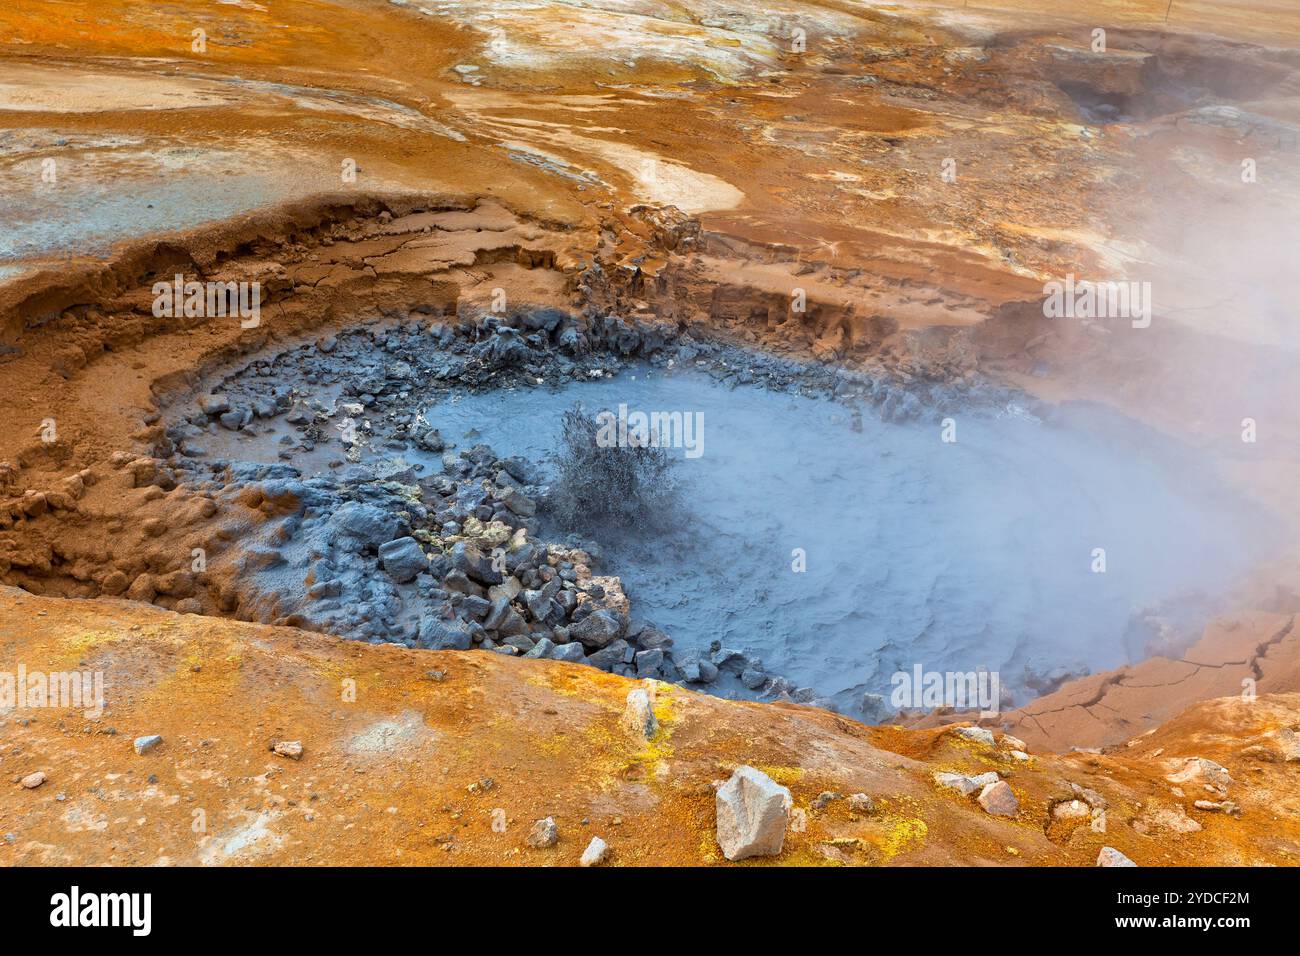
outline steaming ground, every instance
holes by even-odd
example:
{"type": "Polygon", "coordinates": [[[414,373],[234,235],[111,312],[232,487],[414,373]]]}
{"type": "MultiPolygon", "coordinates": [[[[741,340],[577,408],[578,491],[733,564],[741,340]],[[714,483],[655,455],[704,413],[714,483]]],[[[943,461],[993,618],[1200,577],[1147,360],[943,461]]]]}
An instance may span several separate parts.
{"type": "MultiPolygon", "coordinates": [[[[635,615],[670,633],[679,650],[707,650],[715,640],[761,660],[764,670],[830,698],[845,712],[858,714],[862,692],[889,694],[891,675],[920,665],[938,671],[996,670],[1018,699],[1052,686],[1070,673],[1107,668],[1145,655],[1152,641],[1194,637],[1218,594],[1267,552],[1271,526],[1265,514],[1224,491],[1179,445],[1098,406],[1033,406],[1043,421],[1015,403],[955,416],[957,442],[943,443],[937,415],[898,425],[831,399],[798,396],[752,385],[726,386],[702,372],[629,364],[612,376],[552,387],[511,387],[456,393],[423,408],[424,420],[460,449],[484,442],[498,454],[543,462],[556,450],[563,411],[578,401],[593,414],[602,408],[703,413],[703,446],[698,458],[674,451],[684,487],[671,534],[604,538],[602,572],[620,576],[635,615]],[[1106,573],[1093,573],[1095,548],[1105,548],[1106,573]],[[793,571],[794,548],[806,553],[806,572],[793,571]],[[1176,598],[1182,619],[1168,618],[1163,606],[1176,598]]],[[[285,459],[283,428],[246,433],[215,430],[202,439],[208,454],[253,461],[285,459]]],[[[442,456],[408,445],[398,465],[430,475],[442,472],[442,456]]],[[[329,445],[290,458],[304,474],[326,474],[329,445]]],[[[562,540],[569,529],[542,525],[539,540],[562,540]]],[[[399,451],[389,446],[366,452],[376,460],[399,451]]],[[[338,389],[324,387],[316,394],[329,405],[338,389]]],[[[716,690],[743,693],[733,682],[716,690]]]]}
{"type": "Polygon", "coordinates": [[[640,369],[614,379],[572,386],[557,396],[526,389],[472,395],[431,409],[425,416],[448,437],[476,429],[482,442],[530,458],[542,458],[555,447],[560,409],[574,399],[589,407],[704,412],[704,454],[678,465],[687,486],[681,505],[682,531],[665,540],[605,541],[608,561],[637,609],[685,646],[707,646],[713,639],[759,656],[768,669],[853,707],[861,690],[889,694],[891,674],[919,663],[936,670],[996,669],[1012,685],[1023,686],[1026,668],[1043,676],[1062,665],[1099,670],[1143,654],[1146,637],[1141,628],[1124,640],[1134,614],[1178,595],[1211,595],[1255,560],[1268,535],[1265,517],[1198,473],[1189,455],[1147,429],[1093,406],[1068,406],[1047,423],[1017,412],[957,419],[957,442],[941,443],[939,423],[894,425],[865,414],[858,432],[844,407],[829,400],[777,394],[760,387],[722,388],[705,375],[640,369]],[[1092,573],[1092,550],[1106,549],[1107,571],[1092,573]],[[794,548],[807,552],[807,572],[792,571],[794,548]]]}

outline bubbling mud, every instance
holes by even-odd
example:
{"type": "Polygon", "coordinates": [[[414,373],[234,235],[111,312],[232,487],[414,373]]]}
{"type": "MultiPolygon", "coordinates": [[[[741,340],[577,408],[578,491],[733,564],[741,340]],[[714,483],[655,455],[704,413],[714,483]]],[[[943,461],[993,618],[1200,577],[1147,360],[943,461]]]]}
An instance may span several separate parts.
{"type": "MultiPolygon", "coordinates": [[[[526,461],[539,514],[527,521],[532,541],[575,541],[545,515],[563,413],[577,402],[593,416],[606,409],[625,416],[680,413],[695,424],[691,446],[671,449],[682,488],[668,530],[651,535],[622,532],[576,543],[598,555],[599,574],[620,577],[634,619],[672,636],[677,654],[716,658],[718,647],[739,650],[750,663],[846,713],[863,714],[864,694],[888,696],[896,673],[993,671],[1016,702],[1074,675],[1144,657],[1155,640],[1191,639],[1234,579],[1268,555],[1273,538],[1269,516],[1225,489],[1189,449],[1109,410],[1086,404],[1045,405],[1010,391],[946,395],[941,403],[913,405],[907,416],[807,384],[807,377],[830,374],[817,365],[754,378],[746,365],[754,353],[671,343],[648,363],[598,355],[565,365],[564,376],[538,365],[466,388],[460,365],[443,349],[423,379],[403,363],[397,407],[439,436],[433,446],[371,427],[386,413],[364,389],[374,387],[374,370],[338,354],[314,354],[293,387],[299,436],[280,417],[235,430],[211,424],[181,447],[223,461],[288,462],[305,477],[342,483],[392,478],[420,484],[457,472],[456,450],[491,446],[483,457],[526,461]],[[308,395],[319,412],[312,439],[300,444],[308,395]],[[350,426],[364,436],[354,444],[336,438],[350,426]]],[[[231,400],[256,404],[258,390],[285,389],[292,363],[226,381],[231,400]]],[[[735,674],[720,676],[710,689],[727,695],[761,697],[773,687],[748,688],[735,674]]],[[[419,366],[417,354],[398,344],[395,351],[419,366]]]]}

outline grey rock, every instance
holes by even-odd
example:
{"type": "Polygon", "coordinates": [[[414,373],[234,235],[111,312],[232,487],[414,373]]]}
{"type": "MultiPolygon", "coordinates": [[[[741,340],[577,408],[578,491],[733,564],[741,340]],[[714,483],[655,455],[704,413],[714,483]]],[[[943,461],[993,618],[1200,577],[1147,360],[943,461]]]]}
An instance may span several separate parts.
{"type": "Polygon", "coordinates": [[[587,663],[602,670],[611,671],[618,664],[626,663],[625,658],[630,649],[630,645],[621,638],[592,653],[586,659],[587,663]]]}
{"type": "Polygon", "coordinates": [[[620,638],[625,632],[627,622],[622,616],[608,609],[599,609],[588,615],[570,629],[571,636],[587,647],[601,648],[620,638]]]}
{"type": "Polygon", "coordinates": [[[208,415],[220,415],[230,410],[230,406],[228,398],[224,395],[219,394],[199,396],[197,402],[201,411],[208,415]]]}
{"type": "Polygon", "coordinates": [[[349,502],[340,507],[333,515],[333,523],[339,530],[364,548],[371,547],[377,548],[382,544],[398,537],[401,525],[398,519],[371,505],[349,502]]]}
{"type": "Polygon", "coordinates": [[[689,655],[675,662],[681,678],[688,683],[711,683],[718,677],[718,668],[707,660],[703,660],[693,655],[689,655]]]}
{"type": "Polygon", "coordinates": [[[525,634],[515,634],[504,638],[501,642],[502,645],[512,647],[518,651],[521,655],[526,655],[534,648],[535,644],[534,640],[525,634]]]}
{"type": "Polygon", "coordinates": [[[524,654],[524,658],[535,659],[543,659],[551,657],[552,653],[557,646],[548,638],[543,637],[536,642],[531,649],[524,654]]]}
{"type": "Polygon", "coordinates": [[[551,652],[550,659],[575,663],[584,663],[586,659],[584,649],[578,641],[559,645],[551,652]]]}
{"type": "Polygon", "coordinates": [[[380,547],[378,552],[381,567],[399,584],[414,580],[420,573],[428,568],[428,559],[418,542],[410,536],[387,542],[380,547]]]}
{"type": "Polygon", "coordinates": [[[502,597],[493,602],[489,613],[483,623],[484,628],[490,631],[495,631],[504,636],[517,635],[526,632],[527,625],[522,616],[513,608],[508,599],[502,597]]]}
{"type": "Polygon", "coordinates": [[[636,674],[640,677],[657,677],[661,675],[664,662],[664,652],[658,648],[653,648],[635,653],[636,674]]]}
{"type": "Polygon", "coordinates": [[[490,557],[483,555],[475,545],[465,541],[459,541],[453,547],[450,554],[453,569],[461,571],[471,579],[485,586],[501,584],[504,576],[493,567],[490,557]]]}
{"type": "Polygon", "coordinates": [[[721,647],[710,654],[709,661],[721,670],[731,670],[737,673],[741,672],[748,662],[744,653],[734,648],[721,647]]]}
{"type": "Polygon", "coordinates": [[[511,488],[506,490],[501,499],[507,508],[513,513],[522,517],[531,517],[535,515],[537,510],[536,502],[516,489],[511,488]]]}
{"type": "Polygon", "coordinates": [[[427,648],[437,650],[468,650],[472,643],[472,634],[467,624],[458,620],[446,620],[427,615],[420,620],[418,631],[419,644],[427,648]]]}

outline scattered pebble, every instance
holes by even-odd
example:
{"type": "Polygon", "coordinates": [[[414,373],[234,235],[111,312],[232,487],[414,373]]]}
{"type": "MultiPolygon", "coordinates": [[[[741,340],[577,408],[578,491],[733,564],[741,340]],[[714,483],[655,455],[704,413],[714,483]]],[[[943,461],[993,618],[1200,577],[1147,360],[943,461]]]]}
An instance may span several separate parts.
{"type": "Polygon", "coordinates": [[[1125,855],[1113,847],[1103,846],[1097,860],[1096,867],[1137,867],[1135,863],[1125,855]]]}
{"type": "Polygon", "coordinates": [[[294,760],[300,760],[303,753],[303,744],[299,741],[276,741],[271,748],[275,754],[294,760]]]}
{"type": "Polygon", "coordinates": [[[526,839],[527,844],[531,847],[541,849],[555,846],[558,841],[558,828],[553,818],[547,817],[534,823],[526,839]]]}

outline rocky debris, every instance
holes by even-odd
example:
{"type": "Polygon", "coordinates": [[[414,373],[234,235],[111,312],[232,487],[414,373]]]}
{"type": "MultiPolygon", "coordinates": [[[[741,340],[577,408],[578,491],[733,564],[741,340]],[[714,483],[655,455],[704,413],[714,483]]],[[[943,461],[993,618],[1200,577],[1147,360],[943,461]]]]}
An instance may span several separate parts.
{"type": "Polygon", "coordinates": [[[773,856],[781,853],[793,803],[790,791],[759,770],[749,766],[740,766],[717,791],[715,800],[717,841],[727,860],[736,861],[758,856],[773,856]]]}
{"type": "Polygon", "coordinates": [[[932,777],[939,788],[956,790],[964,796],[969,796],[996,782],[1000,779],[996,772],[987,772],[973,777],[951,772],[936,772],[932,777]]]}
{"type": "Polygon", "coordinates": [[[534,822],[526,839],[527,845],[533,848],[540,849],[549,848],[556,845],[559,837],[558,828],[553,818],[549,817],[534,822]]]}
{"type": "Polygon", "coordinates": [[[658,722],[654,713],[650,692],[644,688],[638,688],[629,692],[626,699],[626,706],[622,718],[622,724],[629,733],[636,737],[648,740],[654,736],[658,729],[658,722]]]}
{"type": "Polygon", "coordinates": [[[590,842],[582,854],[580,860],[580,866],[585,867],[598,866],[606,860],[608,853],[608,844],[596,835],[590,842]]]}
{"type": "Polygon", "coordinates": [[[1180,760],[1171,760],[1169,766],[1179,768],[1165,778],[1172,783],[1206,783],[1219,787],[1225,787],[1234,783],[1227,769],[1212,761],[1199,757],[1191,757],[1180,760]]]}
{"type": "Polygon", "coordinates": [[[708,684],[717,679],[718,669],[711,661],[701,658],[696,652],[688,652],[676,661],[677,670],[682,680],[687,683],[697,683],[708,684]]]}
{"type": "Polygon", "coordinates": [[[163,738],[159,734],[138,737],[134,740],[133,745],[135,752],[139,755],[143,755],[153,750],[163,742],[163,738]]]}
{"type": "Polygon", "coordinates": [[[333,515],[332,523],[340,532],[360,549],[375,548],[396,538],[399,527],[399,520],[375,506],[353,502],[346,503],[333,515]]]}
{"type": "Polygon", "coordinates": [[[428,570],[428,559],[418,542],[412,537],[407,536],[388,542],[380,547],[378,553],[380,565],[398,585],[412,581],[423,571],[428,570]]]}
{"type": "Polygon", "coordinates": [[[872,797],[864,793],[856,793],[851,795],[848,802],[849,808],[852,812],[865,815],[869,815],[875,812],[876,808],[876,804],[872,797]]]}
{"type": "Polygon", "coordinates": [[[1096,866],[1101,867],[1137,867],[1135,863],[1120,851],[1112,847],[1103,846],[1098,856],[1096,866]]]}
{"type": "Polygon", "coordinates": [[[1202,825],[1189,816],[1182,806],[1169,807],[1157,805],[1148,807],[1132,824],[1134,830],[1145,835],[1149,835],[1154,832],[1165,831],[1180,833],[1192,833],[1202,831],[1202,825]]]}
{"type": "Polygon", "coordinates": [[[893,717],[896,713],[884,696],[877,693],[865,692],[862,696],[860,702],[860,709],[865,723],[883,723],[893,717]]]}
{"type": "Polygon", "coordinates": [[[986,728],[975,726],[959,727],[955,728],[954,732],[961,737],[986,746],[991,747],[995,746],[995,739],[993,733],[986,728]]]}
{"type": "Polygon", "coordinates": [[[586,616],[570,630],[570,636],[579,641],[588,648],[603,648],[615,640],[620,639],[626,630],[627,622],[623,617],[610,610],[600,609],[586,616]]]}
{"type": "Polygon", "coordinates": [[[197,400],[200,411],[205,415],[214,416],[222,415],[230,410],[230,402],[224,394],[200,395],[197,400]]]}
{"type": "Polygon", "coordinates": [[[1084,820],[1090,818],[1092,810],[1083,800],[1074,799],[1057,803],[1052,806],[1051,814],[1054,819],[1066,821],[1075,820],[1084,820]]]}
{"type": "Polygon", "coordinates": [[[725,384],[747,382],[851,403],[880,398],[890,389],[870,373],[812,365],[680,334],[674,325],[639,307],[632,316],[539,309],[430,326],[422,317],[380,320],[248,362],[162,424],[170,454],[165,460],[124,455],[116,462],[135,487],[174,488],[179,480],[206,491],[213,510],[227,499],[256,513],[258,539],[241,545],[239,587],[205,595],[206,583],[183,595],[153,569],[128,576],[115,569],[104,576],[103,590],[193,613],[266,613],[266,620],[363,640],[434,649],[484,649],[505,655],[583,663],[623,676],[663,679],[735,693],[832,707],[808,688],[795,688],[734,646],[677,652],[669,636],[648,622],[632,623],[619,578],[597,576],[598,549],[573,537],[563,544],[534,541],[549,492],[546,470],[518,456],[502,455],[472,434],[463,448],[430,422],[441,399],[468,392],[588,379],[617,373],[625,361],[690,362],[725,384]],[[253,432],[280,430],[283,464],[269,465],[202,455],[201,441],[221,427],[253,432]],[[291,463],[297,455],[333,447],[332,474],[307,478],[291,463]],[[431,468],[419,459],[423,453],[442,456],[431,468]]]}
{"type": "Polygon", "coordinates": [[[1019,812],[1019,803],[1010,786],[1004,780],[985,785],[976,800],[987,813],[992,815],[1013,817],[1019,812]]]}
{"type": "Polygon", "coordinates": [[[843,798],[843,795],[834,791],[822,791],[810,804],[811,808],[815,810],[819,810],[823,809],[832,802],[843,798]]]}
{"type": "Polygon", "coordinates": [[[1226,800],[1218,802],[1201,799],[1193,801],[1193,806],[1197,809],[1209,812],[1217,812],[1228,813],[1234,815],[1240,815],[1241,811],[1237,804],[1230,800],[1226,800]]]}
{"type": "Polygon", "coordinates": [[[26,789],[36,789],[46,782],[46,774],[42,771],[36,771],[23,777],[20,782],[22,787],[26,789]]]}
{"type": "Polygon", "coordinates": [[[277,741],[272,744],[270,749],[276,754],[294,760],[300,760],[303,754],[303,744],[299,741],[277,741]]]}

